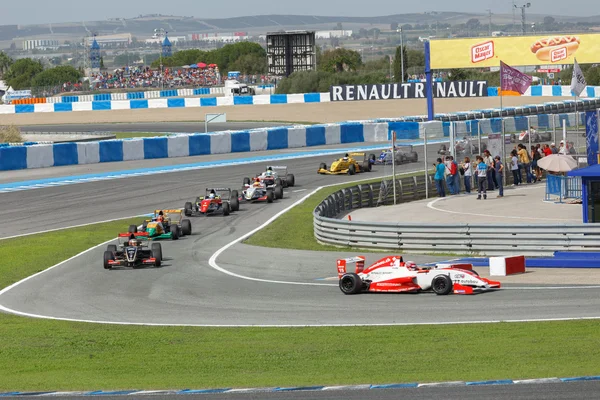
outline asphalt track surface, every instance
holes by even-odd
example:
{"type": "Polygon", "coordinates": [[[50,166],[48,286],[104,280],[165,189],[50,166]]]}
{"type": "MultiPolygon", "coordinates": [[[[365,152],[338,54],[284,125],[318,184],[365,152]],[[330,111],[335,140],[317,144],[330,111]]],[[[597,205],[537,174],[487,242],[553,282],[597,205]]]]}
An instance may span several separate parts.
{"type": "MultiPolygon", "coordinates": [[[[199,122],[176,122],[154,123],[123,123],[101,124],[75,124],[53,125],[44,125],[22,126],[20,128],[23,133],[34,132],[43,132],[52,133],[59,132],[63,133],[72,132],[152,132],[161,133],[165,132],[188,133],[201,133],[205,132],[205,124],[202,119],[203,115],[199,114],[199,122]]],[[[214,132],[230,130],[245,130],[259,128],[285,126],[290,125],[290,123],[284,122],[228,122],[224,123],[210,123],[208,126],[209,132],[214,132]]]]}
{"type": "MultiPolygon", "coordinates": [[[[163,242],[163,250],[167,259],[161,268],[104,271],[101,266],[102,248],[98,248],[27,281],[0,296],[0,305],[20,312],[59,318],[135,323],[234,325],[279,325],[426,323],[595,316],[599,305],[598,289],[522,290],[518,287],[472,297],[421,295],[377,295],[343,296],[333,280],[321,280],[335,276],[335,259],[348,254],[264,249],[237,243],[217,258],[218,265],[234,273],[254,278],[287,283],[264,282],[233,277],[211,268],[208,261],[215,251],[253,229],[318,186],[349,181],[363,176],[320,176],[315,173],[316,165],[333,157],[289,160],[285,163],[296,176],[298,185],[287,191],[283,200],[270,204],[242,204],[242,209],[229,217],[193,218],[193,235],[179,241],[163,242]]],[[[0,238],[20,234],[146,213],[156,208],[180,206],[210,185],[239,187],[242,177],[262,170],[262,164],[173,173],[0,194],[2,224],[0,238]]],[[[226,394],[186,394],[186,398],[235,400],[244,399],[320,400],[325,399],[425,399],[434,398],[457,399],[501,398],[522,399],[550,399],[593,398],[600,388],[599,382],[571,382],[557,384],[439,387],[408,389],[317,391],[226,394]]],[[[64,176],[81,173],[81,167],[63,167],[53,172],[64,176]]],[[[115,163],[88,167],[97,170],[141,166],[115,163]]],[[[29,172],[28,179],[47,174],[50,169],[29,172]]],[[[381,177],[385,168],[379,167],[365,177],[381,177]]],[[[409,164],[398,168],[402,171],[421,169],[421,165],[409,164]]],[[[152,399],[172,399],[180,396],[171,394],[157,394],[152,399]]],[[[434,257],[413,257],[418,261],[434,261],[434,257]]],[[[90,396],[68,396],[76,399],[90,396]]],[[[123,398],[104,395],[109,399],[123,398]]],[[[154,160],[149,162],[175,162],[154,160]]]]}
{"type": "MultiPolygon", "coordinates": [[[[597,398],[600,388],[600,381],[579,381],[560,383],[497,385],[471,386],[434,386],[428,387],[393,389],[307,391],[240,393],[199,394],[186,394],[182,395],[170,394],[154,394],[147,397],[153,400],[171,400],[180,398],[204,400],[330,400],[334,399],[355,400],[371,399],[388,400],[423,400],[434,399],[457,400],[500,399],[525,400],[556,400],[589,399],[597,398]]],[[[121,396],[101,395],[104,400],[121,400],[129,396],[121,396]]],[[[67,397],[74,400],[90,399],[89,395],[75,396],[67,397]]],[[[18,396],[18,398],[35,399],[40,399],[34,396],[18,396]]],[[[138,396],[137,398],[145,398],[148,396],[138,396]]]]}
{"type": "MultiPolygon", "coordinates": [[[[474,297],[464,296],[441,297],[429,294],[413,295],[377,295],[343,296],[337,287],[335,259],[356,253],[296,252],[235,244],[216,259],[217,269],[208,262],[216,251],[254,229],[319,186],[353,180],[364,176],[322,176],[315,173],[321,157],[289,160],[286,164],[296,176],[297,186],[286,191],[285,198],[272,204],[242,204],[240,211],[226,217],[219,216],[192,218],[193,234],[178,241],[162,242],[166,260],[161,268],[105,270],[101,267],[104,246],[92,250],[40,275],[32,278],[1,295],[0,305],[23,314],[101,322],[180,325],[243,326],[265,325],[280,326],[445,323],[585,317],[595,317],[600,304],[599,288],[584,289],[578,287],[532,290],[514,285],[506,289],[474,297]]],[[[0,238],[43,230],[147,213],[157,208],[181,207],[209,186],[240,187],[243,177],[263,170],[264,164],[253,164],[112,180],[0,194],[2,226],[0,238]]],[[[381,176],[386,168],[376,167],[373,173],[364,174],[365,178],[381,176]]],[[[398,168],[404,171],[420,169],[421,165],[407,164],[398,168]]],[[[410,257],[419,262],[436,261],[438,257],[410,257]]],[[[376,255],[367,255],[367,262],[376,261],[376,255]]]]}

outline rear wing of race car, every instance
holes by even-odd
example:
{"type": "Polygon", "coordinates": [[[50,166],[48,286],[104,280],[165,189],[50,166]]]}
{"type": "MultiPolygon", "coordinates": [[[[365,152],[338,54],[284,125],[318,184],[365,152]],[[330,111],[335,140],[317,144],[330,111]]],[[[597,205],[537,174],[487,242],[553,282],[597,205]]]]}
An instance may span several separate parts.
{"type": "Polygon", "coordinates": [[[350,264],[356,264],[355,273],[359,273],[364,270],[365,260],[365,256],[358,256],[344,259],[338,259],[337,261],[338,279],[341,279],[343,275],[347,272],[347,266],[350,264]]]}
{"type": "Polygon", "coordinates": [[[288,174],[287,173],[287,166],[267,166],[267,169],[271,168],[274,171],[278,170],[280,171],[284,171],[283,174],[284,175],[288,174]]]}
{"type": "Polygon", "coordinates": [[[229,200],[231,197],[231,189],[229,188],[206,188],[206,194],[205,199],[207,198],[210,193],[211,190],[214,190],[217,195],[221,197],[222,200],[229,200]],[[227,194],[227,196],[226,197],[221,194],[227,194]]]}
{"type": "Polygon", "coordinates": [[[355,159],[359,158],[366,159],[366,157],[367,157],[365,152],[352,152],[354,153],[349,153],[349,156],[355,159]]]}
{"type": "Polygon", "coordinates": [[[179,223],[183,218],[183,213],[184,213],[183,209],[162,209],[164,210],[155,210],[154,215],[158,215],[160,211],[162,211],[164,215],[169,214],[178,214],[179,218],[177,219],[171,218],[171,221],[174,222],[179,223]]]}
{"type": "Polygon", "coordinates": [[[134,233],[119,233],[118,236],[119,243],[123,243],[120,241],[126,242],[128,241],[132,234],[136,237],[135,238],[140,240],[145,241],[149,240],[149,234],[146,232],[138,232],[134,233]]]}

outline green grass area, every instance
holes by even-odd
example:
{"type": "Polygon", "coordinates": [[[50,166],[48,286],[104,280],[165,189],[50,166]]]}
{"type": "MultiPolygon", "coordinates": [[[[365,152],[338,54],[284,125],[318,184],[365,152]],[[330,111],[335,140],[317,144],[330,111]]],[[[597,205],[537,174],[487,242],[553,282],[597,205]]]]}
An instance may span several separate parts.
{"type": "MultiPolygon", "coordinates": [[[[381,182],[381,178],[377,178],[358,182],[351,182],[321,189],[301,203],[284,214],[263,229],[259,231],[244,241],[245,244],[264,247],[300,250],[325,251],[338,251],[351,248],[346,248],[320,244],[316,240],[314,236],[313,217],[313,211],[327,196],[343,188],[357,185],[377,182],[381,182]]],[[[408,177],[423,173],[419,172],[418,173],[398,174],[397,176],[408,177]]],[[[367,249],[362,251],[375,252],[382,252],[380,251],[367,249]]]]}
{"type": "MultiPolygon", "coordinates": [[[[434,326],[288,328],[224,328],[131,326],[92,324],[25,318],[0,313],[0,391],[55,390],[165,389],[355,384],[537,378],[559,376],[600,375],[600,336],[597,332],[598,321],[584,321],[434,326]],[[369,362],[366,368],[358,367],[365,358],[369,362]]],[[[132,223],[138,223],[141,219],[119,221],[0,241],[0,287],[4,287],[109,239],[132,223]]]]}

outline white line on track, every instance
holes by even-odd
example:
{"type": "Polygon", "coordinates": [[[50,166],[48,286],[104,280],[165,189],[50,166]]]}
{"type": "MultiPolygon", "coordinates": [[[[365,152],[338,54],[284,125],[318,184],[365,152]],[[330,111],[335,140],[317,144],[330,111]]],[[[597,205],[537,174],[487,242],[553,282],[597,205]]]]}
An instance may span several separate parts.
{"type": "Polygon", "coordinates": [[[62,230],[67,229],[82,227],[103,223],[105,223],[134,218],[148,216],[148,214],[143,214],[145,215],[141,215],[119,218],[94,222],[76,225],[58,228],[51,229],[42,231],[17,235],[6,237],[0,237],[0,241],[4,240],[11,239],[28,236],[39,234],[48,233],[62,230]]]}
{"type": "MultiPolygon", "coordinates": [[[[529,220],[552,221],[561,221],[574,222],[574,220],[572,219],[548,218],[534,217],[512,216],[485,214],[466,212],[448,210],[436,207],[436,203],[443,201],[449,200],[458,197],[453,195],[452,197],[448,197],[438,198],[427,203],[427,207],[435,211],[451,214],[464,215],[486,217],[490,217],[508,219],[516,219],[521,220],[525,219],[529,220]]],[[[534,189],[540,187],[528,187],[530,188],[514,189],[517,190],[529,190],[534,189]]],[[[464,196],[457,196],[462,198],[464,196]]]]}
{"type": "MultiPolygon", "coordinates": [[[[56,320],[72,322],[80,322],[113,325],[158,326],[214,327],[228,328],[239,327],[275,327],[282,328],[305,327],[344,327],[367,326],[404,326],[427,325],[460,325],[490,323],[497,323],[540,322],[580,320],[598,320],[600,316],[590,317],[557,318],[537,319],[503,320],[459,321],[390,323],[360,324],[314,324],[292,325],[262,325],[258,324],[248,325],[191,324],[155,323],[91,320],[48,316],[23,312],[11,309],[0,304],[0,311],[22,316],[34,318],[56,320]]],[[[304,201],[319,190],[323,188],[340,185],[340,183],[319,187],[290,206],[275,215],[259,227],[222,247],[213,254],[209,260],[209,265],[216,270],[230,276],[242,279],[267,283],[312,286],[339,286],[336,284],[293,282],[260,279],[237,274],[220,267],[216,262],[217,258],[226,250],[267,226],[279,217],[304,201]]],[[[112,239],[84,251],[45,270],[39,272],[0,290],[0,296],[23,283],[46,272],[56,268],[82,255],[109,243],[116,239],[112,239]]],[[[600,286],[583,287],[579,286],[572,289],[592,288],[597,290],[600,286]]],[[[538,287],[529,289],[547,289],[551,288],[538,287]]],[[[94,223],[78,225],[81,226],[91,225],[94,223]]],[[[25,236],[44,232],[16,236],[25,236]]],[[[566,287],[556,289],[567,289],[566,287]]]]}

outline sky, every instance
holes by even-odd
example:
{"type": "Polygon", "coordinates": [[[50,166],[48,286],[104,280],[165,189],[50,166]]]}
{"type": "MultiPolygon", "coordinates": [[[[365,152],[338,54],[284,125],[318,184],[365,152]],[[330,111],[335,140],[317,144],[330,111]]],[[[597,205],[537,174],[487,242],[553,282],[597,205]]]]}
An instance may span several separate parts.
{"type": "MultiPolygon", "coordinates": [[[[128,1],[118,0],[103,0],[99,2],[80,0],[28,0],[22,1],[0,0],[0,25],[17,24],[32,24],[102,20],[110,18],[130,18],[143,14],[156,14],[186,16],[193,16],[197,18],[217,18],[266,14],[338,15],[351,16],[372,16],[433,11],[455,11],[479,13],[486,13],[486,9],[491,9],[493,13],[512,14],[512,0],[432,0],[420,1],[378,0],[305,0],[301,1],[279,0],[227,0],[223,2],[207,0],[177,0],[173,1],[159,0],[128,1]]],[[[528,12],[535,14],[554,15],[588,16],[600,14],[600,6],[598,0],[516,0],[517,5],[522,5],[528,1],[532,4],[528,12]]]]}

